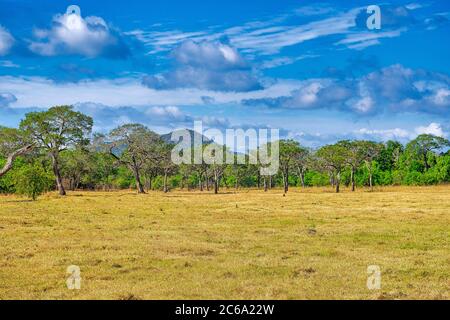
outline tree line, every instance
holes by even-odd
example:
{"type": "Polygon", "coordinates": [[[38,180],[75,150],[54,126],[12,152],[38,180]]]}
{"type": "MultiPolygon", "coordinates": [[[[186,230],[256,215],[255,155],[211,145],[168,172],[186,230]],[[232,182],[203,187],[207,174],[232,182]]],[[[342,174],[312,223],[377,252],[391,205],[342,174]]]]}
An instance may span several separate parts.
{"type": "Polygon", "coordinates": [[[343,184],[355,191],[359,186],[372,188],[376,185],[434,185],[450,182],[450,141],[444,138],[427,134],[420,135],[405,146],[397,141],[382,143],[372,141],[350,140],[342,141],[313,150],[302,146],[295,140],[280,140],[280,171],[275,176],[260,176],[260,164],[214,164],[174,165],[171,159],[172,144],[141,124],[124,124],[106,134],[92,133],[93,118],[76,111],[70,106],[57,106],[46,111],[28,113],[17,128],[0,127],[0,192],[22,194],[34,199],[44,192],[56,189],[62,197],[66,194],[66,189],[111,190],[132,188],[141,194],[153,189],[167,192],[175,188],[219,192],[220,188],[260,188],[265,190],[280,187],[287,193],[292,186],[304,187],[330,186],[340,193],[343,184]]]}

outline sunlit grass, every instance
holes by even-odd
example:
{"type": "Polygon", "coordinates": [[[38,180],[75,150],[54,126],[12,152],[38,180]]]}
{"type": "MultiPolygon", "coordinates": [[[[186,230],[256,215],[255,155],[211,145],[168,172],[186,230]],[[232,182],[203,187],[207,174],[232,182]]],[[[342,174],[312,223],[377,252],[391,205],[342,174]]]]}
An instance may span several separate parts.
{"type": "Polygon", "coordinates": [[[0,299],[245,299],[450,299],[450,186],[437,187],[411,188],[404,187],[379,189],[374,192],[363,191],[334,194],[331,189],[292,190],[285,198],[277,189],[267,193],[257,190],[225,190],[219,195],[206,193],[175,191],[169,194],[155,193],[137,195],[131,192],[76,192],[63,199],[51,193],[34,202],[14,196],[0,196],[0,299]],[[78,292],[66,288],[66,269],[70,264],[81,267],[82,287],[78,292]],[[380,265],[382,272],[382,290],[369,291],[366,285],[368,265],[380,265]]]}

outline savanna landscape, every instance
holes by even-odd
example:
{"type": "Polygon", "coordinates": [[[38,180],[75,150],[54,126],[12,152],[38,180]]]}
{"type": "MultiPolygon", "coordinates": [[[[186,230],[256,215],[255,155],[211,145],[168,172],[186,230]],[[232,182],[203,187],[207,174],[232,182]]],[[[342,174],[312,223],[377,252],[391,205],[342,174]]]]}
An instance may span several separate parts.
{"type": "Polygon", "coordinates": [[[15,196],[0,196],[1,248],[0,299],[448,299],[450,290],[449,258],[450,186],[436,187],[386,187],[352,193],[348,189],[336,196],[328,187],[304,191],[297,188],[284,197],[282,190],[273,190],[266,193],[260,190],[225,191],[220,195],[178,191],[168,194],[153,192],[142,196],[132,192],[74,192],[64,199],[51,192],[34,202],[15,196]],[[68,290],[65,283],[67,266],[75,264],[81,267],[82,290],[68,290]],[[366,285],[368,265],[379,265],[382,272],[382,290],[369,291],[366,285]]]}
{"type": "Polygon", "coordinates": [[[153,307],[176,316],[200,315],[214,317],[215,307],[204,300],[246,300],[241,306],[229,305],[226,315],[243,315],[252,300],[272,301],[265,315],[290,311],[280,300],[450,300],[450,63],[450,5],[448,1],[415,2],[408,0],[389,0],[379,4],[355,0],[330,3],[309,0],[257,1],[154,0],[104,1],[0,0],[0,300],[157,300],[153,307]],[[190,307],[177,300],[196,302],[190,307]]]}

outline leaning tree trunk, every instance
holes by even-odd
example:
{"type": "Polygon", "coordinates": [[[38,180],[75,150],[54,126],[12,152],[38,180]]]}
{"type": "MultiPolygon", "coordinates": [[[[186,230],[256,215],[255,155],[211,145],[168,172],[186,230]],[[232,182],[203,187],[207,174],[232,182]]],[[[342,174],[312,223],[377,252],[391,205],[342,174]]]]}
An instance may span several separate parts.
{"type": "Polygon", "coordinates": [[[64,188],[62,178],[60,172],[58,160],[58,155],[54,154],[51,154],[52,162],[52,167],[54,175],[55,175],[56,183],[59,193],[61,196],[65,196],[66,194],[66,192],[64,188]]]}
{"type": "Polygon", "coordinates": [[[9,155],[6,162],[4,166],[0,171],[0,177],[4,176],[7,173],[12,169],[14,160],[19,156],[23,155],[30,152],[33,149],[34,145],[30,145],[26,146],[13,152],[13,153],[9,155]]]}

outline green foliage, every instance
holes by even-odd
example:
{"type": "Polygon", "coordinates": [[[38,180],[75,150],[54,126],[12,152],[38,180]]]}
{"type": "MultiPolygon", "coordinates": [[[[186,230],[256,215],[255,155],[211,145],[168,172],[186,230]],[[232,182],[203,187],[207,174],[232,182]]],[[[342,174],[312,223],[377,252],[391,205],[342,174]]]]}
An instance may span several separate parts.
{"type": "Polygon", "coordinates": [[[53,181],[52,175],[45,171],[41,164],[36,163],[34,164],[25,165],[16,171],[14,176],[15,188],[16,193],[27,196],[33,200],[36,200],[38,196],[49,190],[52,185],[53,181]]]}

